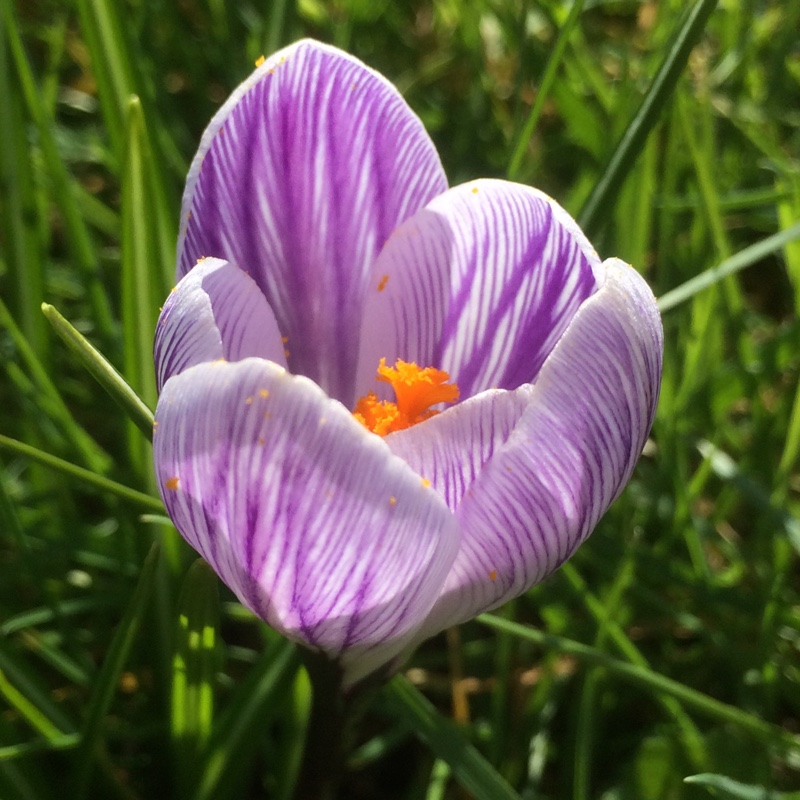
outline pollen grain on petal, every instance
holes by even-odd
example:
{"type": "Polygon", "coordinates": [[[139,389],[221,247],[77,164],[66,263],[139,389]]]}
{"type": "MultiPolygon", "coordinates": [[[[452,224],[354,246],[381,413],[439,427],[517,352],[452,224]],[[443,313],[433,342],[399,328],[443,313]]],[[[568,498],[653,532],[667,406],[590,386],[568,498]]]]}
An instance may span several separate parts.
{"type": "Polygon", "coordinates": [[[497,570],[491,570],[489,574],[489,579],[493,582],[495,582],[497,578],[497,570]]]}
{"type": "Polygon", "coordinates": [[[255,66],[258,67],[262,66],[265,63],[266,59],[264,55],[262,53],[255,61],[255,66]]]}
{"type": "Polygon", "coordinates": [[[395,506],[397,503],[397,498],[394,496],[390,496],[389,501],[390,506],[395,506]]]}
{"type": "Polygon", "coordinates": [[[421,485],[425,488],[430,488],[431,484],[430,480],[426,478],[422,478],[421,481],[421,485]]]}
{"type": "Polygon", "coordinates": [[[379,282],[377,287],[377,291],[380,292],[384,291],[389,280],[389,274],[384,274],[381,278],[379,282]]]}
{"type": "Polygon", "coordinates": [[[166,479],[164,483],[166,489],[170,491],[177,491],[179,486],[180,480],[178,476],[173,476],[166,479]]]}
{"type": "Polygon", "coordinates": [[[259,396],[263,399],[267,399],[269,396],[269,390],[265,388],[263,388],[259,390],[259,396]]]}
{"type": "Polygon", "coordinates": [[[245,399],[245,404],[248,405],[252,405],[252,404],[254,400],[253,395],[249,396],[245,399]]]}

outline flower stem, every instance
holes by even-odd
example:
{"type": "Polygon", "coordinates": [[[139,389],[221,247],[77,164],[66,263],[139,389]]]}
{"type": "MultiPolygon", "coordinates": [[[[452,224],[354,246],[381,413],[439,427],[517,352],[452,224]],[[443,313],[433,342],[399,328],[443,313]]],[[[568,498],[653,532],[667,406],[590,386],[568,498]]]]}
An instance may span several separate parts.
{"type": "Polygon", "coordinates": [[[307,728],[305,749],[293,800],[335,800],[342,777],[346,753],[346,728],[350,703],[342,690],[342,671],[339,665],[320,654],[301,648],[303,661],[312,684],[312,706],[307,728]]]}

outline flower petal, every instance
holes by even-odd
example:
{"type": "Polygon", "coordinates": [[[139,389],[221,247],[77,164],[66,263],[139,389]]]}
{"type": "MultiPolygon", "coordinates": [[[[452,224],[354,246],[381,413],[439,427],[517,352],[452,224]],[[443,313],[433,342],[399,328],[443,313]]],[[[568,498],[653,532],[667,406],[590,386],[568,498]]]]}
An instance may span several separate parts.
{"type": "Polygon", "coordinates": [[[605,262],[606,280],[596,294],[584,303],[545,363],[529,393],[527,407],[505,444],[498,448],[467,491],[455,514],[462,527],[461,549],[440,598],[424,628],[421,638],[495,607],[535,585],[567,559],[585,539],[628,480],[649,433],[655,411],[660,383],[663,333],[655,299],[643,279],[631,268],[616,259],[605,262]]]}
{"type": "Polygon", "coordinates": [[[504,444],[530,401],[532,385],[526,384],[513,391],[499,390],[487,390],[421,423],[387,436],[385,440],[393,452],[407,463],[419,474],[431,482],[432,486],[443,498],[452,511],[456,511],[463,497],[495,450],[504,444]]]}
{"type": "Polygon", "coordinates": [[[274,315],[255,282],[240,269],[220,259],[208,258],[202,260],[181,280],[167,299],[160,315],[155,336],[154,355],[159,392],[168,378],[196,364],[222,359],[236,361],[253,356],[271,360],[282,366],[286,364],[283,345],[274,315]]]}
{"type": "Polygon", "coordinates": [[[582,302],[597,289],[601,260],[571,217],[549,197],[530,187],[498,180],[480,180],[454,188],[437,198],[398,229],[385,245],[373,270],[362,329],[361,355],[357,385],[361,394],[373,389],[375,365],[382,356],[390,363],[398,358],[444,369],[458,385],[464,398],[489,388],[513,389],[532,380],[582,302]]]}
{"type": "Polygon", "coordinates": [[[331,396],[352,406],[360,320],[369,270],[391,231],[448,186],[437,153],[421,123],[391,84],[358,60],[334,48],[305,40],[276,53],[237,89],[210,123],[191,167],[184,195],[178,255],[178,274],[184,275],[200,256],[221,256],[249,272],[263,291],[288,342],[290,369],[313,379],[331,396]]]}
{"type": "Polygon", "coordinates": [[[434,603],[458,549],[458,526],[442,500],[400,459],[392,455],[384,440],[365,430],[341,404],[328,398],[317,385],[258,358],[233,363],[217,362],[193,367],[166,382],[155,414],[158,425],[154,443],[157,482],[170,516],[189,543],[202,555],[246,606],[287,636],[341,660],[350,683],[388,662],[408,643],[434,603]]]}

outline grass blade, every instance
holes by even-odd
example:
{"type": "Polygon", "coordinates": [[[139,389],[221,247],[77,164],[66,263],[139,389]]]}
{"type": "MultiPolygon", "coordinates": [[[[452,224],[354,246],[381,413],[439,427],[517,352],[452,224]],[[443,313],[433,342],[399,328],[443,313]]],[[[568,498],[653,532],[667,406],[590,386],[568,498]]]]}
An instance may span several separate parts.
{"type": "Polygon", "coordinates": [[[621,678],[650,692],[668,694],[703,715],[721,722],[734,725],[759,740],[779,746],[786,750],[800,752],[800,738],[733,706],[718,701],[679,682],[648,669],[623,662],[584,644],[484,613],[478,617],[478,621],[496,630],[510,632],[546,649],[570,655],[589,665],[601,666],[611,674],[621,678]]]}
{"type": "Polygon", "coordinates": [[[11,707],[17,711],[37,732],[50,742],[61,737],[63,732],[57,727],[21,692],[9,681],[4,672],[0,669],[0,692],[11,707]]]}
{"type": "Polygon", "coordinates": [[[725,776],[712,774],[700,774],[684,778],[684,783],[708,787],[714,796],[734,800],[800,800],[800,792],[783,793],[769,790],[762,786],[758,786],[741,783],[725,776]]]}
{"type": "Polygon", "coordinates": [[[100,269],[95,247],[77,203],[74,183],[59,152],[50,115],[45,107],[42,93],[36,82],[30,63],[26,55],[13,11],[13,3],[3,3],[6,32],[29,115],[35,124],[39,135],[39,142],[48,177],[52,185],[52,197],[64,220],[64,231],[75,262],[87,282],[88,294],[93,310],[93,319],[104,342],[111,343],[116,339],[117,329],[107,293],[100,277],[100,269]]]}
{"type": "Polygon", "coordinates": [[[218,636],[219,632],[219,598],[217,577],[205,561],[198,559],[191,566],[186,576],[178,608],[179,616],[173,665],[171,708],[171,726],[175,757],[177,780],[181,797],[189,797],[197,778],[196,765],[202,761],[211,734],[214,708],[214,684],[219,662],[218,636]]]}
{"type": "Polygon", "coordinates": [[[153,591],[159,557],[159,545],[155,542],[145,560],[139,580],[113,639],[96,680],[94,690],[88,704],[86,719],[82,731],[81,744],[76,759],[75,783],[76,787],[75,797],[80,798],[88,797],[89,788],[94,761],[102,744],[102,724],[110,706],[123,668],[126,662],[153,591]]]}
{"type": "MultiPolygon", "coordinates": [[[[141,102],[134,96],[128,105],[127,144],[122,190],[122,310],[125,378],[134,391],[150,408],[155,405],[157,394],[153,364],[153,341],[160,305],[167,293],[167,287],[163,285],[163,271],[160,266],[158,239],[158,204],[148,180],[149,166],[152,162],[141,102]]],[[[138,473],[152,483],[152,472],[149,446],[129,426],[128,449],[131,461],[138,473]]]]}
{"type": "Polygon", "coordinates": [[[258,742],[260,734],[281,706],[281,702],[299,667],[299,658],[295,644],[283,640],[277,649],[269,648],[249,673],[247,678],[241,685],[235,697],[217,721],[198,783],[194,800],[221,800],[234,795],[236,779],[242,775],[253,755],[254,745],[258,742]]]}
{"type": "Polygon", "coordinates": [[[51,305],[43,303],[42,312],[57,334],[84,366],[117,403],[131,420],[148,439],[152,439],[153,423],[153,413],[145,404],[104,356],[51,305]]]}
{"type": "MultiPolygon", "coordinates": [[[[148,82],[143,79],[139,65],[142,59],[133,42],[123,6],[111,0],[79,0],[78,5],[81,27],[94,64],[93,74],[97,80],[101,106],[114,153],[121,164],[130,144],[130,120],[132,97],[139,108],[137,113],[153,122],[155,106],[148,82]]],[[[176,221],[178,217],[177,205],[172,201],[164,154],[174,163],[183,161],[164,125],[156,125],[158,147],[150,149],[139,178],[149,184],[152,221],[150,234],[157,243],[157,267],[162,270],[162,277],[171,284],[174,273],[174,244],[177,238],[176,221]]]]}
{"type": "Polygon", "coordinates": [[[105,125],[114,151],[119,159],[124,149],[126,109],[131,95],[138,93],[139,88],[129,41],[126,35],[126,27],[112,4],[104,0],[80,0],[77,4],[82,31],[91,54],[105,125]]]}
{"type": "Polygon", "coordinates": [[[103,492],[107,492],[126,502],[139,506],[144,510],[155,513],[164,513],[163,503],[156,498],[131,488],[64,460],[24,443],[0,434],[0,447],[37,462],[103,492]]]}
{"type": "Polygon", "coordinates": [[[520,134],[507,170],[507,178],[514,181],[519,174],[528,144],[534,132],[559,69],[570,36],[579,18],[584,4],[584,0],[574,0],[569,14],[560,31],[556,42],[547,64],[538,89],[535,100],[520,134]]]}
{"type": "Polygon", "coordinates": [[[5,640],[0,640],[0,671],[8,682],[24,697],[26,702],[32,704],[35,708],[49,723],[48,728],[55,735],[59,736],[63,733],[74,733],[77,727],[61,705],[55,701],[37,671],[32,670],[29,663],[12,650],[10,643],[5,640]]]}
{"type": "Polygon", "coordinates": [[[715,267],[703,272],[661,296],[658,301],[659,310],[664,313],[685,302],[699,292],[714,285],[726,277],[742,270],[774,252],[783,248],[788,243],[800,239],[800,221],[792,226],[738,252],[715,267]]]}
{"type": "Polygon", "coordinates": [[[43,298],[44,284],[42,248],[35,218],[36,200],[34,191],[33,158],[27,141],[25,121],[23,117],[23,102],[17,82],[12,81],[5,35],[0,34],[0,97],[4,98],[4,113],[0,115],[0,140],[6,144],[0,149],[0,183],[4,188],[4,200],[0,207],[0,228],[3,232],[4,256],[14,298],[13,307],[16,311],[23,334],[45,365],[49,362],[49,342],[44,334],[45,327],[37,310],[43,298]]]}
{"type": "Polygon", "coordinates": [[[508,784],[466,739],[454,723],[439,714],[431,703],[403,676],[395,676],[383,690],[389,701],[396,717],[407,723],[421,741],[428,746],[435,756],[449,764],[455,779],[477,800],[520,800],[518,796],[508,784]]]}
{"type": "Polygon", "coordinates": [[[579,224],[590,237],[599,230],[614,207],[613,198],[630,171],[643,146],[646,139],[658,120],[661,111],[669,99],[686,64],[690,53],[702,34],[709,17],[716,7],[718,0],[699,0],[679,23],[665,56],[638,110],[631,121],[616,148],[605,170],[595,185],[578,218],[579,224]]]}
{"type": "Polygon", "coordinates": [[[22,333],[4,303],[0,299],[0,327],[7,330],[23,361],[34,384],[42,410],[58,423],[62,433],[79,454],[84,463],[96,472],[105,473],[110,468],[111,459],[83,428],[75,420],[36,353],[22,333]]]}

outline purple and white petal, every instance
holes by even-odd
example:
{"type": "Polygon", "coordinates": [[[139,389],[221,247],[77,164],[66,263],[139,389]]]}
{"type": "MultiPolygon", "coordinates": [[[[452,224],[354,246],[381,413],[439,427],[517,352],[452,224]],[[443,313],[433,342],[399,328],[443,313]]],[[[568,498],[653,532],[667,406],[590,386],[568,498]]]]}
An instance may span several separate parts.
{"type": "Polygon", "coordinates": [[[499,390],[488,390],[468,399],[421,423],[387,436],[385,440],[394,454],[400,457],[419,474],[432,483],[432,487],[441,495],[451,510],[455,512],[472,483],[495,451],[505,443],[530,401],[532,385],[526,384],[513,391],[499,390]]]}
{"type": "Polygon", "coordinates": [[[402,460],[392,455],[384,440],[365,430],[341,404],[328,398],[315,383],[257,358],[234,363],[216,362],[194,366],[167,381],[157,406],[154,448],[157,481],[170,516],[183,536],[201,554],[248,608],[286,636],[343,661],[348,684],[388,662],[408,643],[434,603],[458,549],[459,534],[456,520],[439,496],[402,460]]]}
{"type": "Polygon", "coordinates": [[[217,256],[248,270],[263,292],[287,341],[289,369],[313,380],[331,396],[352,406],[360,321],[369,270],[388,237],[399,224],[447,188],[446,178],[433,144],[417,117],[388,81],[356,59],[336,49],[306,39],[280,51],[263,64],[233,94],[208,126],[189,173],[184,195],[178,249],[178,274],[186,274],[201,256],[217,256]]]}
{"type": "Polygon", "coordinates": [[[455,187],[434,200],[394,232],[373,268],[363,323],[358,385],[360,393],[373,388],[375,367],[382,356],[390,363],[397,358],[447,370],[465,398],[489,388],[513,389],[532,381],[581,304],[596,291],[602,279],[601,261],[575,222],[555,201],[531,187],[497,180],[481,180],[455,187]]]}
{"type": "Polygon", "coordinates": [[[496,451],[466,493],[455,514],[462,527],[461,549],[440,598],[424,628],[424,637],[497,606],[527,590],[563,563],[583,542],[630,477],[650,430],[657,402],[661,371],[663,334],[655,299],[643,279],[630,267],[615,259],[603,263],[607,278],[596,294],[585,302],[544,365],[528,397],[530,402],[505,444],[496,451]]]}
{"type": "Polygon", "coordinates": [[[155,335],[154,351],[157,385],[160,392],[167,379],[196,364],[222,359],[237,361],[249,357],[258,357],[271,360],[282,366],[286,365],[284,348],[275,318],[263,294],[253,280],[239,268],[219,259],[206,258],[196,265],[178,284],[167,299],[160,315],[155,335]]]}

